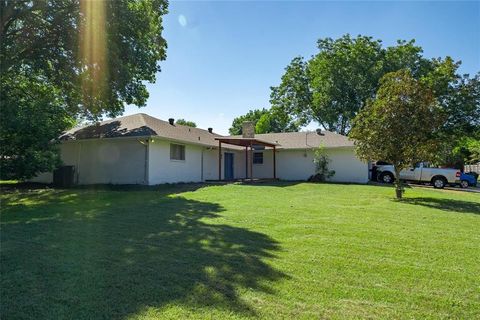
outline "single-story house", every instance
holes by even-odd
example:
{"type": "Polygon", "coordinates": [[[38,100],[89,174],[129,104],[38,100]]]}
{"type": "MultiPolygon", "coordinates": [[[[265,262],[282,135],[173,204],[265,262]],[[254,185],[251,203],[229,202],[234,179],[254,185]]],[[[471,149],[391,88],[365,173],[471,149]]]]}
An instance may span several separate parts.
{"type": "MultiPolygon", "coordinates": [[[[329,180],[337,182],[367,183],[368,179],[368,165],[355,156],[353,142],[345,136],[327,131],[255,134],[247,126],[243,136],[224,136],[214,133],[211,127],[206,130],[174,124],[174,120],[164,121],[145,114],[139,113],[68,131],[61,136],[60,152],[63,163],[73,169],[73,183],[78,184],[136,184],[153,185],[165,183],[192,182],[201,182],[209,180],[226,180],[250,178],[275,178],[283,180],[305,180],[315,173],[315,166],[313,162],[314,152],[319,146],[323,146],[330,161],[329,168],[335,171],[335,175],[329,180]]],[[[53,182],[53,173],[43,173],[32,181],[49,183],[53,182]]]]}

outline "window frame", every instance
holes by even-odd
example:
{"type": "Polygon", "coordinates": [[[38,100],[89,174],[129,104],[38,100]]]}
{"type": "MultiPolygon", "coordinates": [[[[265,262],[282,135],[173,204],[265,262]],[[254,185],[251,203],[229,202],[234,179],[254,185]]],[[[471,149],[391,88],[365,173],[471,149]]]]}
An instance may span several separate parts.
{"type": "Polygon", "coordinates": [[[170,161],[180,162],[184,162],[186,158],[186,146],[181,144],[174,143],[170,143],[170,161]],[[176,153],[173,148],[180,148],[180,158],[175,158],[172,156],[176,155],[173,153],[176,153]]]}
{"type": "Polygon", "coordinates": [[[262,151],[255,151],[254,150],[252,158],[253,156],[252,162],[254,163],[252,164],[259,165],[263,165],[264,163],[264,152],[262,151]],[[261,158],[256,158],[256,155],[259,154],[262,156],[260,157],[261,158]],[[258,159],[262,160],[260,161],[262,162],[257,162],[256,163],[256,159],[258,161],[258,159]]]}

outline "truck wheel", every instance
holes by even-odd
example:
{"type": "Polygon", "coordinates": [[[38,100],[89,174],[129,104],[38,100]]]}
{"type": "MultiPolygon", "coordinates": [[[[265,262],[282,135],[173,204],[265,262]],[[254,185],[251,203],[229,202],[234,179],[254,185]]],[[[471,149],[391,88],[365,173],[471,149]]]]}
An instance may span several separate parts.
{"type": "Polygon", "coordinates": [[[462,180],[460,184],[461,188],[468,188],[469,186],[469,184],[467,180],[462,180]]]}
{"type": "Polygon", "coordinates": [[[389,184],[393,183],[394,179],[394,175],[389,172],[385,172],[380,175],[380,182],[384,183],[389,184]]]}
{"type": "Polygon", "coordinates": [[[432,178],[431,182],[434,188],[441,189],[442,189],[446,186],[447,182],[445,178],[440,176],[439,176],[432,178]]]}

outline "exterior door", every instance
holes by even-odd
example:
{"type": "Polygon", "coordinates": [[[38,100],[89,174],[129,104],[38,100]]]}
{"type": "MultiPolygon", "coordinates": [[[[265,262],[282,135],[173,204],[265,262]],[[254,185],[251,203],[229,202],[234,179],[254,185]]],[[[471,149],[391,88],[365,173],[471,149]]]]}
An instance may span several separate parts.
{"type": "Polygon", "coordinates": [[[234,154],[232,153],[225,153],[224,156],[224,179],[227,180],[233,180],[234,178],[234,171],[233,167],[234,159],[234,154]]]}

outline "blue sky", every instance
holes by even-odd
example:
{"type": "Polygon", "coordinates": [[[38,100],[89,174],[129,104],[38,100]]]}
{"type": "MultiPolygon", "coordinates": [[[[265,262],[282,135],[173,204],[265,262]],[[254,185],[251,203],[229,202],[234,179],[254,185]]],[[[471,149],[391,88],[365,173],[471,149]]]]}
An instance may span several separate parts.
{"type": "MultiPolygon", "coordinates": [[[[424,55],[428,57],[444,57],[448,55],[462,61],[461,72],[473,74],[480,71],[480,2],[389,2],[311,2],[260,1],[238,2],[216,1],[188,2],[172,1],[164,23],[164,36],[168,42],[167,59],[161,63],[162,71],[158,73],[156,83],[148,85],[150,97],[145,108],[127,107],[125,114],[143,112],[162,119],[172,117],[195,121],[200,128],[213,127],[215,132],[226,134],[234,117],[244,114],[252,108],[269,108],[270,85],[278,85],[284,68],[292,58],[298,55],[309,57],[317,52],[316,39],[327,37],[337,38],[346,33],[367,35],[383,40],[385,45],[393,45],[397,39],[415,39],[424,49],[424,55]]],[[[314,123],[307,128],[315,128],[314,123]]]]}

